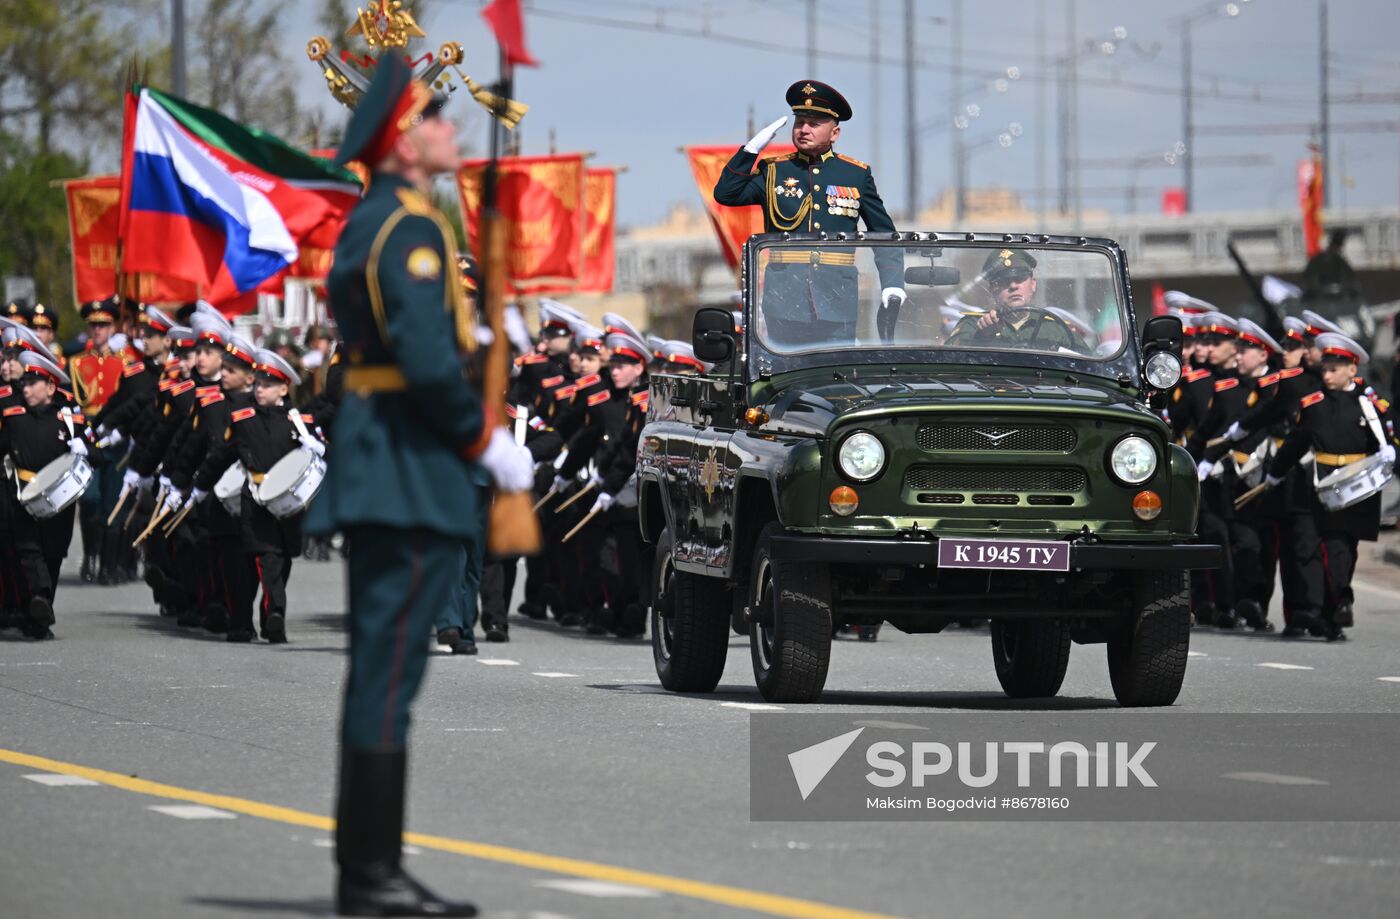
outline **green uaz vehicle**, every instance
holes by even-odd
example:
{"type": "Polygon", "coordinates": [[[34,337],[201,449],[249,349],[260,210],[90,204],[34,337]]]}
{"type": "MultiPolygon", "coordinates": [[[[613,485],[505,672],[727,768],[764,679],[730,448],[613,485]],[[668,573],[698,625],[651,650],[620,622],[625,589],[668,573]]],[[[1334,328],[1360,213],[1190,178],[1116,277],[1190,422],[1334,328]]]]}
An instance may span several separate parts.
{"type": "Polygon", "coordinates": [[[837,627],[889,624],[906,632],[937,632],[958,619],[989,618],[996,674],[1010,697],[1052,697],[1062,684],[1071,644],[1106,644],[1113,691],[1123,706],[1173,703],[1184,679],[1190,622],[1187,570],[1218,567],[1220,548],[1193,543],[1199,490],[1193,464],[1151,404],[1161,405],[1180,375],[1181,326],[1176,318],[1154,317],[1137,336],[1123,252],[1110,240],[1027,235],[903,233],[899,234],[771,234],[751,237],[744,252],[742,324],[728,310],[701,310],[694,319],[694,350],[716,369],[697,377],[656,375],[638,455],[639,514],[643,537],[656,546],[652,612],[653,653],[662,685],[678,692],[710,692],[723,674],[731,622],[748,630],[757,686],[768,701],[807,702],[820,698],[837,627]],[[886,306],[889,288],[901,286],[908,300],[886,306]]]}

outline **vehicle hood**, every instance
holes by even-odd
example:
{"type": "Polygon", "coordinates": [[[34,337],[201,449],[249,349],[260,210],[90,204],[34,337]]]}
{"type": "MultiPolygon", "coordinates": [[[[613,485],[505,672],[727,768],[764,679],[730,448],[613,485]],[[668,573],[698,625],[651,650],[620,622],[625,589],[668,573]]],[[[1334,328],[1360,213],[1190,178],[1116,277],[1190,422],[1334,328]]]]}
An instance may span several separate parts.
{"type": "Polygon", "coordinates": [[[770,415],[764,431],[822,437],[842,417],[872,410],[878,412],[937,412],[947,410],[1021,411],[1031,409],[1070,408],[1141,411],[1132,392],[1108,380],[1061,374],[1039,374],[907,372],[902,370],[896,375],[851,374],[835,380],[830,370],[817,380],[805,375],[789,380],[775,380],[776,387],[755,404],[770,415]]]}

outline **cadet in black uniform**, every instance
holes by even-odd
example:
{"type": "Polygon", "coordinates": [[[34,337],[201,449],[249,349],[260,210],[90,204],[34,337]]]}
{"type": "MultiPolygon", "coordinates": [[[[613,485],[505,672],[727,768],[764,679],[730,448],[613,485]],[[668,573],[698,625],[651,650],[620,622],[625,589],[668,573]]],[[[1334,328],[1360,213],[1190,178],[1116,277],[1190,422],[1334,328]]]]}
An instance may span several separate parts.
{"type": "MultiPolygon", "coordinates": [[[[69,385],[68,377],[51,359],[37,352],[27,350],[20,354],[22,404],[11,404],[0,411],[0,452],[12,460],[20,487],[28,483],[45,466],[68,453],[87,457],[86,424],[80,410],[58,395],[59,387],[69,385]]],[[[72,538],[76,507],[74,503],[51,517],[37,520],[21,506],[15,508],[12,522],[15,553],[24,582],[26,620],[24,634],[37,639],[53,638],[50,628],[55,622],[53,605],[61,564],[72,538]]]]}
{"type": "MultiPolygon", "coordinates": [[[[1271,464],[1267,481],[1271,485],[1281,484],[1284,475],[1311,447],[1318,479],[1379,453],[1387,464],[1396,459],[1393,430],[1385,405],[1356,381],[1358,367],[1370,360],[1364,348],[1346,336],[1330,332],[1317,335],[1316,344],[1321,357],[1323,388],[1302,398],[1299,424],[1287,438],[1271,464]]],[[[1327,510],[1315,496],[1315,513],[1322,545],[1321,558],[1322,578],[1309,578],[1310,608],[1323,608],[1321,629],[1328,641],[1345,640],[1344,629],[1354,624],[1352,583],[1359,540],[1374,541],[1378,536],[1381,495],[1379,491],[1359,503],[1338,511],[1327,510]]]]}

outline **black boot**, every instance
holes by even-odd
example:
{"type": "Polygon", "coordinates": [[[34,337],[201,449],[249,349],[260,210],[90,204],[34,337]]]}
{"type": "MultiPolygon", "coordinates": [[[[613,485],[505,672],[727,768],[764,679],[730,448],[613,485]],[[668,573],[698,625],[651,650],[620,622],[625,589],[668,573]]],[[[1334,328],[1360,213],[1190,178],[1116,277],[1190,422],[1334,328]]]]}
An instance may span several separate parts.
{"type": "Polygon", "coordinates": [[[98,573],[98,561],[101,550],[101,530],[99,522],[94,519],[80,519],[80,531],[83,553],[83,559],[80,574],[83,581],[91,583],[95,581],[98,573]]]}
{"type": "Polygon", "coordinates": [[[100,566],[97,578],[97,583],[106,587],[121,584],[120,563],[120,532],[115,526],[111,528],[104,527],[100,528],[100,566]]]}
{"type": "Polygon", "coordinates": [[[401,840],[403,828],[406,784],[406,751],[370,752],[344,750],[342,756],[337,812],[336,858],[339,869],[336,900],[337,914],[351,916],[431,916],[472,917],[478,914],[475,905],[444,902],[407,874],[401,867],[401,840]]]}

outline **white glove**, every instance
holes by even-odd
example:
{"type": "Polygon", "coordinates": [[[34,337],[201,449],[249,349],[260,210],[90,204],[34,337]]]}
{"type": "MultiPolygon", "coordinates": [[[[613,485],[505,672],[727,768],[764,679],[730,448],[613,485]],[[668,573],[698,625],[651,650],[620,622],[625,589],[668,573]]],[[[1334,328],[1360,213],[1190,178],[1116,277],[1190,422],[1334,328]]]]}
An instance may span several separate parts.
{"type": "Polygon", "coordinates": [[[513,436],[503,428],[497,427],[492,433],[491,439],[479,461],[491,474],[499,490],[507,492],[522,492],[530,490],[534,480],[532,459],[527,448],[516,444],[513,436]]]}
{"type": "Polygon", "coordinates": [[[122,443],[124,439],[123,435],[118,429],[110,432],[102,434],[100,438],[96,442],[96,446],[100,449],[104,449],[116,446],[122,443]]]}
{"type": "Polygon", "coordinates": [[[600,487],[602,484],[602,478],[596,471],[590,474],[587,484],[595,487],[600,487]]]}
{"type": "Polygon", "coordinates": [[[73,437],[67,441],[69,452],[75,455],[84,457],[88,456],[88,451],[87,446],[81,438],[77,437],[73,437]]]}
{"type": "Polygon", "coordinates": [[[172,490],[172,485],[169,477],[165,475],[161,475],[158,480],[159,488],[168,491],[172,490]]]}
{"type": "Polygon", "coordinates": [[[777,133],[788,121],[789,115],[784,115],[765,127],[756,134],[744,145],[744,150],[753,154],[759,154],[773,140],[777,133]]]}
{"type": "Polygon", "coordinates": [[[319,368],[324,361],[324,354],[318,349],[312,349],[301,356],[301,365],[304,370],[313,370],[319,368]]]}
{"type": "Polygon", "coordinates": [[[123,476],[122,483],[123,488],[129,490],[134,489],[140,491],[147,491],[153,486],[153,479],[150,477],[144,477],[134,470],[128,468],[123,476]]]}
{"type": "Polygon", "coordinates": [[[565,448],[553,462],[552,466],[557,471],[561,469],[567,458],[569,451],[565,448]]]}
{"type": "Polygon", "coordinates": [[[615,500],[614,495],[603,493],[598,496],[589,513],[606,511],[614,504],[615,500]]]}
{"type": "Polygon", "coordinates": [[[562,493],[569,485],[571,481],[561,476],[556,475],[552,482],[552,489],[557,493],[562,493]]]}
{"type": "Polygon", "coordinates": [[[321,442],[313,437],[308,437],[304,438],[299,438],[301,444],[301,448],[320,457],[324,457],[326,450],[325,445],[321,442]]]}
{"type": "Polygon", "coordinates": [[[884,288],[881,293],[881,302],[882,308],[886,308],[903,304],[907,298],[907,294],[903,289],[896,287],[884,288]]]}
{"type": "Polygon", "coordinates": [[[172,488],[167,495],[163,505],[166,512],[171,513],[178,511],[184,502],[184,494],[177,489],[172,488]]]}
{"type": "Polygon", "coordinates": [[[1198,480],[1204,482],[1209,476],[1215,464],[1208,460],[1203,460],[1198,463],[1196,468],[1198,480]]]}
{"type": "Polygon", "coordinates": [[[1283,477],[1272,475],[1274,474],[1267,474],[1265,480],[1265,482],[1268,487],[1275,487],[1284,481],[1283,477]]]}
{"type": "Polygon", "coordinates": [[[1248,436],[1249,432],[1241,428],[1239,422],[1235,420],[1225,432],[1224,437],[1231,442],[1236,442],[1243,439],[1248,436]]]}
{"type": "Polygon", "coordinates": [[[208,497],[209,493],[207,490],[197,487],[193,487],[190,496],[190,502],[194,504],[198,504],[202,502],[208,497]]]}
{"type": "Polygon", "coordinates": [[[1394,463],[1396,456],[1396,450],[1394,446],[1390,444],[1384,444],[1381,448],[1379,452],[1385,463],[1394,463]]]}

